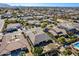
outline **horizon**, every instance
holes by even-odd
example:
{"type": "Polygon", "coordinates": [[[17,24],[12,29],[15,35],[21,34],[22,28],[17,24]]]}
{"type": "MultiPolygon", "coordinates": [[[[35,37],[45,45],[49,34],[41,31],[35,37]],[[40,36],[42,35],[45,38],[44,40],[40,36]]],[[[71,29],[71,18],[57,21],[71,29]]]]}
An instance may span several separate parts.
{"type": "Polygon", "coordinates": [[[5,3],[11,6],[24,6],[33,7],[37,6],[38,7],[79,7],[79,3],[5,3]]]}

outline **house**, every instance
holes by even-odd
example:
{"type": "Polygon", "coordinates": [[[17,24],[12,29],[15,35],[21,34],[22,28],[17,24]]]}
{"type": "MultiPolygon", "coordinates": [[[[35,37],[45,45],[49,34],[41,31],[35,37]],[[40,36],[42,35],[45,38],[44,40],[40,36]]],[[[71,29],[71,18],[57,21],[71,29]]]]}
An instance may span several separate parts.
{"type": "Polygon", "coordinates": [[[64,22],[66,20],[61,19],[57,19],[58,22],[64,22]]]}
{"type": "Polygon", "coordinates": [[[7,19],[11,21],[18,20],[18,19],[13,17],[11,18],[7,19]]]}
{"type": "Polygon", "coordinates": [[[62,29],[65,29],[67,33],[74,33],[78,32],[74,25],[72,23],[64,22],[59,24],[58,23],[58,27],[62,29]]]}
{"type": "Polygon", "coordinates": [[[39,15],[35,17],[39,20],[45,19],[44,18],[46,17],[42,15],[39,15]]]}
{"type": "Polygon", "coordinates": [[[73,25],[79,32],[79,23],[74,23],[73,25]]]}
{"type": "Polygon", "coordinates": [[[59,35],[63,35],[67,34],[65,30],[57,27],[58,26],[54,26],[53,28],[48,31],[50,33],[55,36],[59,35]]]}
{"type": "Polygon", "coordinates": [[[66,22],[57,23],[59,24],[57,26],[64,29],[70,29],[74,28],[72,25],[72,23],[66,21],[66,22]]]}
{"type": "Polygon", "coordinates": [[[55,36],[57,36],[57,33],[55,31],[51,30],[48,31],[48,32],[55,36]]]}
{"type": "Polygon", "coordinates": [[[10,13],[4,13],[6,14],[2,14],[1,17],[2,19],[7,18],[11,18],[13,15],[10,13]]]}
{"type": "Polygon", "coordinates": [[[4,22],[5,24],[4,20],[0,20],[0,32],[1,32],[4,26],[4,22]]]}
{"type": "Polygon", "coordinates": [[[29,36],[30,41],[31,41],[34,46],[36,45],[40,45],[38,44],[41,43],[41,42],[51,40],[51,39],[46,33],[45,34],[39,26],[38,28],[34,28],[30,30],[29,29],[26,33],[28,37],[29,36]]]}
{"type": "Polygon", "coordinates": [[[43,53],[50,51],[54,50],[52,49],[57,49],[60,45],[52,43],[49,44],[45,46],[44,45],[44,49],[43,53]]]}
{"type": "Polygon", "coordinates": [[[40,26],[40,21],[36,20],[29,20],[28,23],[29,24],[37,26],[37,27],[40,26]]]}
{"type": "Polygon", "coordinates": [[[54,22],[53,18],[52,21],[49,17],[49,19],[44,19],[43,21],[45,22],[54,23],[54,22]]]}
{"type": "Polygon", "coordinates": [[[22,34],[20,32],[16,31],[17,32],[9,33],[5,34],[3,37],[2,41],[0,41],[1,45],[0,43],[0,55],[5,55],[10,54],[11,56],[12,51],[15,51],[19,49],[21,50],[25,48],[27,49],[27,45],[26,40],[22,34]]]}
{"type": "MultiPolygon", "coordinates": [[[[3,42],[2,41],[3,37],[3,33],[0,33],[0,42],[3,42]]],[[[0,44],[1,44],[1,43],[0,43],[0,44]]]]}
{"type": "Polygon", "coordinates": [[[20,13],[17,13],[17,17],[23,17],[24,15],[20,13]]]}
{"type": "Polygon", "coordinates": [[[0,14],[0,18],[1,20],[1,16],[0,14]]]}
{"type": "Polygon", "coordinates": [[[22,26],[22,25],[18,23],[13,23],[15,24],[8,24],[6,30],[8,32],[12,32],[17,30],[21,28],[22,26]]]}
{"type": "Polygon", "coordinates": [[[32,20],[34,18],[31,16],[24,16],[19,18],[22,18],[20,19],[28,20],[32,20]]]}

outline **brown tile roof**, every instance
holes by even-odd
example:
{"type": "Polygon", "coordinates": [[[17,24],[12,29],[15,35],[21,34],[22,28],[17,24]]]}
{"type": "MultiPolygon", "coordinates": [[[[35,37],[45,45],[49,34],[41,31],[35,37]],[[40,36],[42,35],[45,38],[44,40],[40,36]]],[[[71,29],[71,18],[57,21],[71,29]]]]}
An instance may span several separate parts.
{"type": "MultiPolygon", "coordinates": [[[[27,49],[27,45],[26,40],[22,34],[18,35],[16,35],[16,39],[15,37],[14,41],[11,41],[11,37],[10,36],[9,40],[5,37],[7,34],[3,37],[2,43],[0,47],[0,55],[5,54],[9,52],[17,49],[26,47],[27,49]]],[[[11,32],[11,34],[6,37],[8,37],[13,34],[11,32]]]]}
{"type": "Polygon", "coordinates": [[[27,31],[27,33],[26,33],[29,37],[32,43],[33,43],[33,45],[39,44],[40,42],[42,42],[42,41],[47,41],[51,39],[51,37],[48,36],[46,33],[43,32],[42,29],[39,28],[37,28],[27,31]],[[32,30],[34,30],[34,32],[32,30]],[[36,32],[36,33],[33,33],[36,32]]]}

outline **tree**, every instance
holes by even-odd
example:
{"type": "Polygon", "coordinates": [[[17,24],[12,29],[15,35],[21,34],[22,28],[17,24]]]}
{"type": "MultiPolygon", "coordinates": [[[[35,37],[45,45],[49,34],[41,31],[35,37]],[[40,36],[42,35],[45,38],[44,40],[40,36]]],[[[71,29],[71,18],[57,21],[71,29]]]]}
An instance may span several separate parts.
{"type": "Polygon", "coordinates": [[[43,51],[43,48],[41,47],[35,47],[32,49],[32,53],[36,56],[41,55],[43,51]]]}
{"type": "Polygon", "coordinates": [[[26,53],[23,51],[21,51],[19,55],[22,56],[26,56],[26,53]]]}
{"type": "Polygon", "coordinates": [[[73,54],[72,53],[70,50],[66,49],[67,50],[63,51],[63,53],[65,56],[73,54]]]}
{"type": "Polygon", "coordinates": [[[65,38],[64,37],[60,37],[59,39],[58,37],[58,41],[61,43],[65,43],[65,38]]]}
{"type": "Polygon", "coordinates": [[[75,41],[76,41],[77,36],[73,35],[74,36],[69,36],[69,40],[65,40],[68,42],[66,43],[71,43],[75,41]]]}
{"type": "Polygon", "coordinates": [[[44,28],[47,26],[47,23],[45,22],[41,24],[41,27],[44,28]]]}

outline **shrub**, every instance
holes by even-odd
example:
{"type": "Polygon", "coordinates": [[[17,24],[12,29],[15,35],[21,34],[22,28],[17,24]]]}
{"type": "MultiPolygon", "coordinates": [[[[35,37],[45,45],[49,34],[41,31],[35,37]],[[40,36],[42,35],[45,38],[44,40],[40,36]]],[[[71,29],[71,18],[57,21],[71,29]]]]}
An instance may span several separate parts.
{"type": "Polygon", "coordinates": [[[65,56],[70,55],[73,53],[71,51],[67,49],[68,50],[63,51],[63,53],[65,56]]]}
{"type": "Polygon", "coordinates": [[[41,55],[43,51],[43,48],[41,47],[35,47],[32,49],[32,53],[36,56],[41,55]]]}
{"type": "Polygon", "coordinates": [[[22,56],[26,56],[26,53],[23,51],[21,51],[19,55],[22,56]]]}

